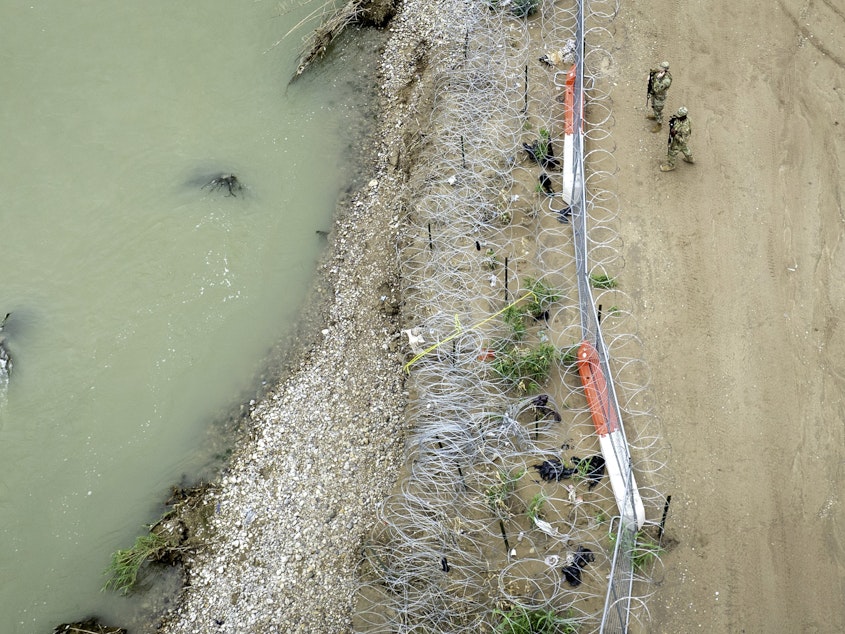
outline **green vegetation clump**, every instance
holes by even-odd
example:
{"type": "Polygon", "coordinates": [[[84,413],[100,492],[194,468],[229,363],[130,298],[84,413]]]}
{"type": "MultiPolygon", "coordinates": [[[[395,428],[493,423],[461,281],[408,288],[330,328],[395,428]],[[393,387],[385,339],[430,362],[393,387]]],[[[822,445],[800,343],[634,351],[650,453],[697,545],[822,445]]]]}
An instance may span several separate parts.
{"type": "Polygon", "coordinates": [[[577,355],[579,347],[578,345],[574,345],[560,352],[560,363],[568,369],[572,369],[576,367],[578,358],[577,355]]]}
{"type": "Polygon", "coordinates": [[[538,391],[547,380],[554,363],[560,360],[558,350],[551,344],[544,340],[534,346],[522,344],[528,332],[529,317],[538,320],[545,318],[552,304],[560,299],[561,294],[541,281],[526,277],[525,281],[527,293],[522,300],[507,307],[502,313],[502,321],[511,329],[508,335],[494,344],[495,359],[491,365],[493,371],[516,387],[522,392],[531,393],[538,391]]]}
{"type": "Polygon", "coordinates": [[[105,572],[109,577],[102,590],[114,590],[127,595],[134,587],[137,582],[140,569],[143,564],[148,561],[157,561],[163,559],[171,547],[168,538],[160,533],[151,532],[137,537],[134,545],[128,549],[122,549],[113,553],[110,567],[105,572]]]}
{"type": "Polygon", "coordinates": [[[511,4],[511,12],[518,17],[527,17],[535,13],[540,3],[540,0],[513,0],[511,4]]]}
{"type": "Polygon", "coordinates": [[[553,610],[543,609],[529,609],[519,606],[506,611],[498,609],[494,610],[494,616],[500,621],[494,630],[495,634],[577,634],[577,630],[571,619],[558,616],[553,610]]]}
{"type": "Polygon", "coordinates": [[[510,305],[502,314],[502,319],[511,329],[511,335],[513,340],[520,341],[524,339],[527,329],[524,318],[525,314],[524,311],[515,305],[510,305]]]}
{"type": "Polygon", "coordinates": [[[539,133],[540,137],[538,141],[535,153],[538,161],[542,166],[544,160],[550,157],[549,149],[551,138],[550,132],[544,128],[540,128],[539,133]]]}
{"type": "Polygon", "coordinates": [[[636,569],[643,570],[652,563],[664,550],[657,541],[652,538],[645,532],[639,531],[636,538],[635,546],[632,553],[632,563],[636,569]]]}
{"type": "Polygon", "coordinates": [[[522,392],[531,393],[537,392],[547,381],[552,367],[558,356],[558,350],[552,345],[545,342],[533,347],[526,347],[514,345],[509,345],[497,350],[495,359],[491,366],[495,372],[515,386],[522,392]]]}
{"type": "MultiPolygon", "coordinates": [[[[645,530],[641,530],[636,533],[634,545],[631,551],[631,560],[634,568],[643,571],[648,566],[653,563],[656,558],[664,552],[664,548],[645,530]]],[[[615,543],[617,536],[611,532],[610,537],[612,543],[615,543]]]]}
{"type": "Polygon", "coordinates": [[[590,281],[593,288],[608,289],[616,288],[617,284],[615,279],[605,274],[592,273],[590,276],[590,281]]]}
{"type": "Polygon", "coordinates": [[[560,300],[561,296],[558,292],[541,281],[530,278],[526,278],[527,290],[532,294],[530,303],[526,305],[526,310],[533,318],[538,320],[544,318],[554,302],[560,300]]]}
{"type": "Polygon", "coordinates": [[[500,265],[494,251],[492,248],[488,248],[485,254],[487,267],[491,270],[495,270],[500,265]]]}
{"type": "Polygon", "coordinates": [[[110,566],[103,572],[108,578],[102,590],[113,590],[123,594],[129,594],[138,584],[139,574],[146,563],[158,563],[171,565],[179,563],[186,552],[190,551],[196,544],[197,529],[207,524],[208,518],[215,508],[204,494],[210,487],[206,482],[189,489],[173,487],[166,505],[172,507],[154,524],[148,527],[148,531],[137,538],[133,546],[113,553],[110,566]]]}
{"type": "Polygon", "coordinates": [[[514,491],[518,481],[525,473],[525,469],[518,471],[514,474],[501,470],[497,472],[498,483],[488,488],[486,493],[488,505],[498,516],[507,510],[507,503],[510,496],[514,491]]]}
{"type": "Polygon", "coordinates": [[[543,519],[542,509],[548,498],[541,490],[532,498],[528,505],[527,514],[530,519],[533,527],[535,525],[537,519],[543,519]]]}

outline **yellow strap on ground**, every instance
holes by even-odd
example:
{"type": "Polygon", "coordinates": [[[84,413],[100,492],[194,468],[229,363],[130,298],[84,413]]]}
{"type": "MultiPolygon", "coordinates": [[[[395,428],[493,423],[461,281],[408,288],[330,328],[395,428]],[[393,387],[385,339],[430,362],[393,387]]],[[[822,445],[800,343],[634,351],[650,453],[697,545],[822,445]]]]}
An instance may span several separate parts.
{"type": "MultiPolygon", "coordinates": [[[[448,337],[424,350],[413,357],[403,368],[406,373],[410,374],[410,366],[423,357],[444,344],[450,341],[459,335],[464,332],[457,314],[455,316],[455,329],[448,337]]],[[[528,291],[526,294],[497,312],[491,315],[467,329],[469,331],[477,329],[504,312],[529,297],[536,297],[535,293],[528,291]]]]}

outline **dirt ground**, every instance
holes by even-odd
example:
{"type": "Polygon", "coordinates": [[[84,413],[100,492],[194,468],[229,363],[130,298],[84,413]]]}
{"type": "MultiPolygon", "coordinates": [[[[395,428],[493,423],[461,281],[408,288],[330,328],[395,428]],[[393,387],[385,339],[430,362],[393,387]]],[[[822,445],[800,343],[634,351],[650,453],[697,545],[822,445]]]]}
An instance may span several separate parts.
{"type": "Polygon", "coordinates": [[[661,0],[648,6],[622,1],[614,27],[616,85],[613,90],[618,192],[626,266],[619,279],[634,301],[659,416],[672,451],[669,468],[675,484],[666,532],[681,543],[664,557],[665,577],[648,603],[654,632],[845,632],[845,378],[845,264],[842,180],[845,157],[845,5],[835,0],[779,0],[775,3],[661,0]],[[673,74],[666,113],[686,104],[694,128],[690,146],[698,163],[691,166],[679,160],[676,172],[661,173],[657,167],[665,155],[666,133],[651,134],[644,101],[647,71],[666,58],[673,74]]]}

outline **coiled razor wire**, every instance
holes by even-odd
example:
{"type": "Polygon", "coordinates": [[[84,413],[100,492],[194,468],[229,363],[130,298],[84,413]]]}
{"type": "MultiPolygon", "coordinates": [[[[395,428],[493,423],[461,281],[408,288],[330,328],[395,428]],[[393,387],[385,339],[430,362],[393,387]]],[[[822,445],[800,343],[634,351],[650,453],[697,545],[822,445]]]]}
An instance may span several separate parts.
{"type": "Polygon", "coordinates": [[[447,9],[454,18],[431,53],[429,68],[440,69],[428,128],[417,142],[417,165],[408,182],[407,239],[400,247],[406,314],[414,316],[406,326],[410,391],[408,459],[396,492],[379,507],[377,525],[363,548],[358,606],[353,625],[358,632],[511,632],[520,618],[544,616],[560,632],[627,632],[631,618],[645,618],[650,581],[660,574],[659,552],[643,550],[637,529],[620,519],[608,478],[595,478],[579,467],[601,452],[571,352],[584,338],[594,343],[610,386],[613,406],[626,425],[627,446],[646,512],[646,529],[655,527],[664,507],[666,449],[647,385],[648,375],[626,294],[609,283],[604,290],[591,288],[591,279],[611,280],[624,266],[616,223],[618,203],[614,190],[613,104],[607,88],[614,69],[608,25],[618,10],[616,2],[541,2],[534,17],[516,17],[511,9],[519,0],[453,0],[447,9]],[[549,169],[553,195],[546,195],[538,180],[541,167],[529,160],[523,146],[547,135],[559,157],[563,146],[563,91],[570,62],[577,64],[575,196],[568,207],[561,195],[563,173],[549,169]],[[537,349],[556,351],[546,377],[514,376],[503,371],[504,350],[519,356],[537,349]],[[529,38],[551,52],[567,49],[574,59],[556,66],[541,64],[529,46],[529,38]],[[553,289],[555,297],[538,316],[507,320],[538,298],[538,288],[553,289]],[[543,465],[560,475],[543,479],[543,465]]]}

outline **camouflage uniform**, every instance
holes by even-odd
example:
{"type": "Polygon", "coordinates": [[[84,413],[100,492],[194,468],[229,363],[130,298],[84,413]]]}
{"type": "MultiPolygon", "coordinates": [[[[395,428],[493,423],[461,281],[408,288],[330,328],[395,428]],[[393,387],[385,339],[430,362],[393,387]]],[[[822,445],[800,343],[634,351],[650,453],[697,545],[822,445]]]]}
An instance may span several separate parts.
{"type": "Polygon", "coordinates": [[[683,160],[688,163],[695,163],[692,154],[688,146],[688,142],[692,133],[691,123],[687,113],[687,109],[682,106],[675,115],[670,118],[670,130],[668,142],[667,161],[660,166],[661,171],[670,171],[675,169],[675,158],[679,151],[683,154],[683,160]]]}
{"type": "Polygon", "coordinates": [[[649,90],[648,95],[651,100],[653,111],[653,115],[649,115],[648,118],[657,121],[652,131],[656,132],[659,131],[663,121],[662,114],[666,99],[668,90],[672,82],[672,77],[669,71],[669,66],[668,62],[663,62],[659,68],[650,70],[649,90]]]}

